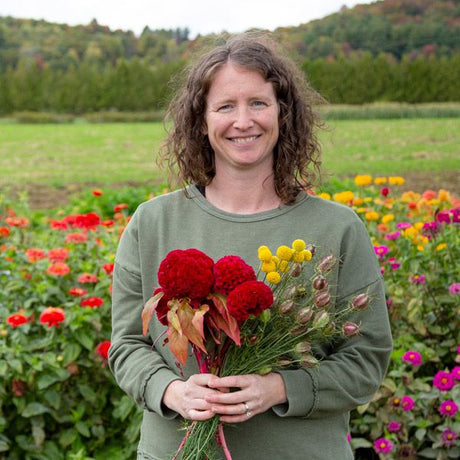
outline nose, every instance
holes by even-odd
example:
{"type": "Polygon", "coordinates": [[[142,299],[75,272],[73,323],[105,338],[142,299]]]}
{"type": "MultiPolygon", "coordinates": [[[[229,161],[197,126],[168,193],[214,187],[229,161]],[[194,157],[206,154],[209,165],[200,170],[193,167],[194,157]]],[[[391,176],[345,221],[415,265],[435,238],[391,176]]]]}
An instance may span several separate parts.
{"type": "Polygon", "coordinates": [[[233,126],[238,129],[244,131],[249,129],[254,126],[254,122],[252,118],[252,114],[248,108],[244,107],[245,108],[239,108],[236,112],[236,117],[234,121],[233,126]]]}

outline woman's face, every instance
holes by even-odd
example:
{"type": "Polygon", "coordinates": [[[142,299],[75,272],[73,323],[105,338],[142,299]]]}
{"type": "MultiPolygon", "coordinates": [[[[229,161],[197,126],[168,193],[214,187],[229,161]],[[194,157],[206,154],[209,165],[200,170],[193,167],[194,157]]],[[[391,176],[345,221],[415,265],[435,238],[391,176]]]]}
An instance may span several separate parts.
{"type": "Polygon", "coordinates": [[[279,137],[279,108],[273,85],[266,80],[257,72],[227,62],[216,74],[210,87],[206,102],[205,125],[204,132],[208,137],[215,154],[216,174],[223,168],[229,168],[233,170],[256,168],[262,172],[272,173],[273,165],[273,151],[279,137]]]}

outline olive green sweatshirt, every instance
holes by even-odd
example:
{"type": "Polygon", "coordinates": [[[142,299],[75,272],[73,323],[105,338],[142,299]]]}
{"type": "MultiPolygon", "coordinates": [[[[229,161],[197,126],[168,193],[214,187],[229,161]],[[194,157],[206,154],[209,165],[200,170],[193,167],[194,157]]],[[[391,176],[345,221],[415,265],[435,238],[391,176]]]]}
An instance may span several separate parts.
{"type": "Polygon", "coordinates": [[[183,437],[184,421],[181,416],[162,405],[162,398],[166,388],[175,379],[184,379],[199,371],[192,355],[183,370],[177,367],[174,357],[159,338],[166,328],[153,318],[148,337],[142,335],[141,310],[157,285],[157,271],[160,263],[170,250],[196,248],[203,251],[215,260],[230,254],[239,255],[258,272],[257,249],[263,244],[273,250],[298,238],[317,247],[316,259],[331,253],[340,258],[340,263],[333,271],[329,279],[335,309],[359,292],[368,292],[373,300],[369,308],[356,314],[355,320],[361,324],[361,334],[322,349],[319,368],[280,370],[286,387],[287,403],[250,418],[247,422],[225,427],[225,435],[233,460],[263,459],[268,460],[291,459],[344,460],[354,458],[347,437],[350,410],[369,401],[379,387],[386,370],[392,345],[382,277],[367,231],[358,216],[350,208],[302,192],[294,204],[251,215],[238,215],[222,211],[212,206],[195,186],[188,186],[188,197],[181,190],[157,197],[139,206],[122,235],[116,257],[114,270],[112,320],[113,328],[109,358],[110,367],[120,387],[143,408],[144,413],[137,458],[164,460],[172,457],[183,437]]]}

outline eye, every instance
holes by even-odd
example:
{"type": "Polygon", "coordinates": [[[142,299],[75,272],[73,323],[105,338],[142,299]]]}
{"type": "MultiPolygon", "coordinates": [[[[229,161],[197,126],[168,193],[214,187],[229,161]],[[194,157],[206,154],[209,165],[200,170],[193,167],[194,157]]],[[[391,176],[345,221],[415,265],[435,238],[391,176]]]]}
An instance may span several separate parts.
{"type": "Polygon", "coordinates": [[[251,105],[256,108],[265,107],[268,105],[263,101],[259,100],[254,100],[256,101],[251,102],[251,105]]]}
{"type": "Polygon", "coordinates": [[[223,105],[218,107],[217,111],[220,112],[227,112],[232,109],[232,105],[230,104],[225,104],[223,105]]]}

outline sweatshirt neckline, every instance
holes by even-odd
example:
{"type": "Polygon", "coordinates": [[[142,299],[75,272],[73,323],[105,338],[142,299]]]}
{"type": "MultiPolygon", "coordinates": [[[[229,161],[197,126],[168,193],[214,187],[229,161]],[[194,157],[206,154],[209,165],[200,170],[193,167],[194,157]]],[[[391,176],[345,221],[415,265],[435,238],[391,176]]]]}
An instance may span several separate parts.
{"type": "Polygon", "coordinates": [[[235,222],[254,222],[266,220],[286,214],[296,208],[308,199],[309,195],[304,192],[300,192],[294,203],[289,205],[283,204],[278,207],[273,209],[252,214],[237,214],[228,212],[220,209],[212,205],[199,190],[197,186],[192,184],[186,187],[188,194],[195,204],[201,208],[205,212],[220,219],[235,222]]]}

